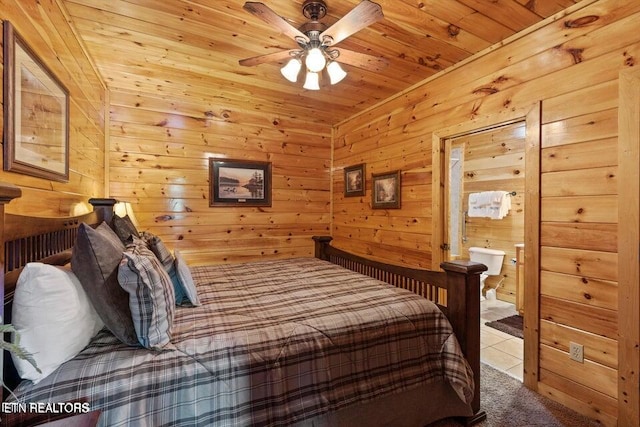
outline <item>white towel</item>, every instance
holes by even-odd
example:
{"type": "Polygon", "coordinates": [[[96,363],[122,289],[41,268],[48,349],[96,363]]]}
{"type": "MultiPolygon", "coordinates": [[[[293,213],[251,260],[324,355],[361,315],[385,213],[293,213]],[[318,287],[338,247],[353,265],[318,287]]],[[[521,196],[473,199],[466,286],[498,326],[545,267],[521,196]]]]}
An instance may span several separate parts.
{"type": "Polygon", "coordinates": [[[490,217],[490,209],[492,205],[493,192],[481,192],[477,193],[469,193],[469,200],[468,217],[490,217]]]}
{"type": "Polygon", "coordinates": [[[492,219],[502,219],[508,214],[511,207],[511,197],[509,192],[505,191],[493,191],[491,198],[491,205],[489,209],[489,217],[492,219]]]}
{"type": "Polygon", "coordinates": [[[505,191],[487,191],[483,192],[470,193],[468,203],[468,217],[484,217],[494,219],[501,219],[505,217],[511,208],[511,198],[509,193],[505,191]]]}

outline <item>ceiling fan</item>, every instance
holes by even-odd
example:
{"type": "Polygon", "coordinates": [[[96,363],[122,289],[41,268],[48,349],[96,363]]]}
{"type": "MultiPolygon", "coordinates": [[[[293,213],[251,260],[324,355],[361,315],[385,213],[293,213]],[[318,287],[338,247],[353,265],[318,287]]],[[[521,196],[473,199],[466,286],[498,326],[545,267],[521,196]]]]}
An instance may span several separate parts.
{"type": "Polygon", "coordinates": [[[382,8],[377,4],[368,0],[363,0],[346,15],[329,27],[320,21],[328,13],[324,0],[305,0],[302,6],[302,13],[309,20],[297,29],[262,2],[246,2],[243,6],[245,10],[277,28],[284,34],[293,39],[300,47],[244,59],[239,61],[240,65],[251,66],[272,62],[279,62],[290,59],[281,70],[283,76],[292,82],[296,82],[304,61],[307,69],[304,88],[314,90],[319,90],[320,73],[326,68],[331,84],[341,81],[347,75],[338,62],[376,72],[381,70],[387,66],[387,61],[383,58],[339,48],[332,47],[353,34],[383,18],[382,8]]]}

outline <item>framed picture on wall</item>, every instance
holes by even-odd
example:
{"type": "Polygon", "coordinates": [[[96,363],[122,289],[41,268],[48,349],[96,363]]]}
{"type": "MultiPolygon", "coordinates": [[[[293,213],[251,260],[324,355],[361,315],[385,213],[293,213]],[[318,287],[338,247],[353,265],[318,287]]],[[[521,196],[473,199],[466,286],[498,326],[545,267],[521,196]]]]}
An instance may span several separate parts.
{"type": "Polygon", "coordinates": [[[65,182],[69,180],[69,93],[65,87],[31,49],[9,21],[3,21],[4,32],[4,87],[4,170],[26,174],[46,179],[65,182]]]}
{"type": "Polygon", "coordinates": [[[344,168],[344,197],[361,196],[365,196],[365,164],[359,164],[344,168]]]}
{"type": "Polygon", "coordinates": [[[401,174],[400,170],[390,172],[372,175],[372,209],[399,209],[401,206],[401,174]]]}
{"type": "Polygon", "coordinates": [[[271,206],[271,192],[272,172],[271,163],[267,162],[216,158],[209,158],[210,207],[227,206],[260,206],[267,207],[271,206]]]}

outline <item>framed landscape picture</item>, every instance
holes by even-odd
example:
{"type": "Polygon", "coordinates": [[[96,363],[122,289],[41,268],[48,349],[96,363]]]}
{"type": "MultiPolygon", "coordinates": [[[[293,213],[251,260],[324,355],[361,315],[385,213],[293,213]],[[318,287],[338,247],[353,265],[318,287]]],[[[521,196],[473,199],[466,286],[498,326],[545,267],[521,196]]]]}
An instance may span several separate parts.
{"type": "Polygon", "coordinates": [[[271,206],[271,184],[272,174],[271,163],[267,162],[214,158],[209,158],[210,206],[214,207],[221,206],[271,206]]]}
{"type": "Polygon", "coordinates": [[[359,196],[365,196],[365,164],[359,164],[352,166],[344,168],[344,197],[359,196]]]}
{"type": "Polygon", "coordinates": [[[3,165],[5,170],[34,176],[51,180],[67,182],[69,178],[69,94],[66,88],[37,56],[15,30],[10,21],[3,21],[4,45],[4,160],[3,165]]]}
{"type": "Polygon", "coordinates": [[[401,172],[398,170],[390,172],[372,175],[372,209],[397,209],[401,207],[401,172]]]}

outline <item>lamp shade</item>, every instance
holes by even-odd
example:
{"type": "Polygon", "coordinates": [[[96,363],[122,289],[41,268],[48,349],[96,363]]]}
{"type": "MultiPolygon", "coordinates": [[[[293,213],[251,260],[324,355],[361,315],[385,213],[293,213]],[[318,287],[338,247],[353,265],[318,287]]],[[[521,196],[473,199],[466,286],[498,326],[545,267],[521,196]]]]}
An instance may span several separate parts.
{"type": "Polygon", "coordinates": [[[318,90],[320,89],[319,84],[319,74],[315,72],[307,72],[305,82],[303,86],[305,89],[312,90],[318,90]]]}
{"type": "Polygon", "coordinates": [[[316,73],[320,71],[325,67],[326,63],[326,59],[322,51],[318,48],[313,48],[309,50],[305,59],[305,63],[307,67],[308,71],[316,73]]]}
{"type": "Polygon", "coordinates": [[[327,65],[327,71],[329,75],[331,85],[335,84],[339,82],[345,78],[347,74],[342,68],[338,62],[332,61],[327,65]]]}
{"type": "Polygon", "coordinates": [[[297,82],[299,72],[301,68],[302,64],[300,60],[296,58],[292,58],[285,66],[281,68],[281,72],[284,77],[291,82],[297,82]]]}
{"type": "Polygon", "coordinates": [[[76,202],[78,203],[74,203],[70,206],[69,215],[72,216],[79,216],[88,213],[92,211],[92,207],[89,203],[85,202],[76,202]]]}

